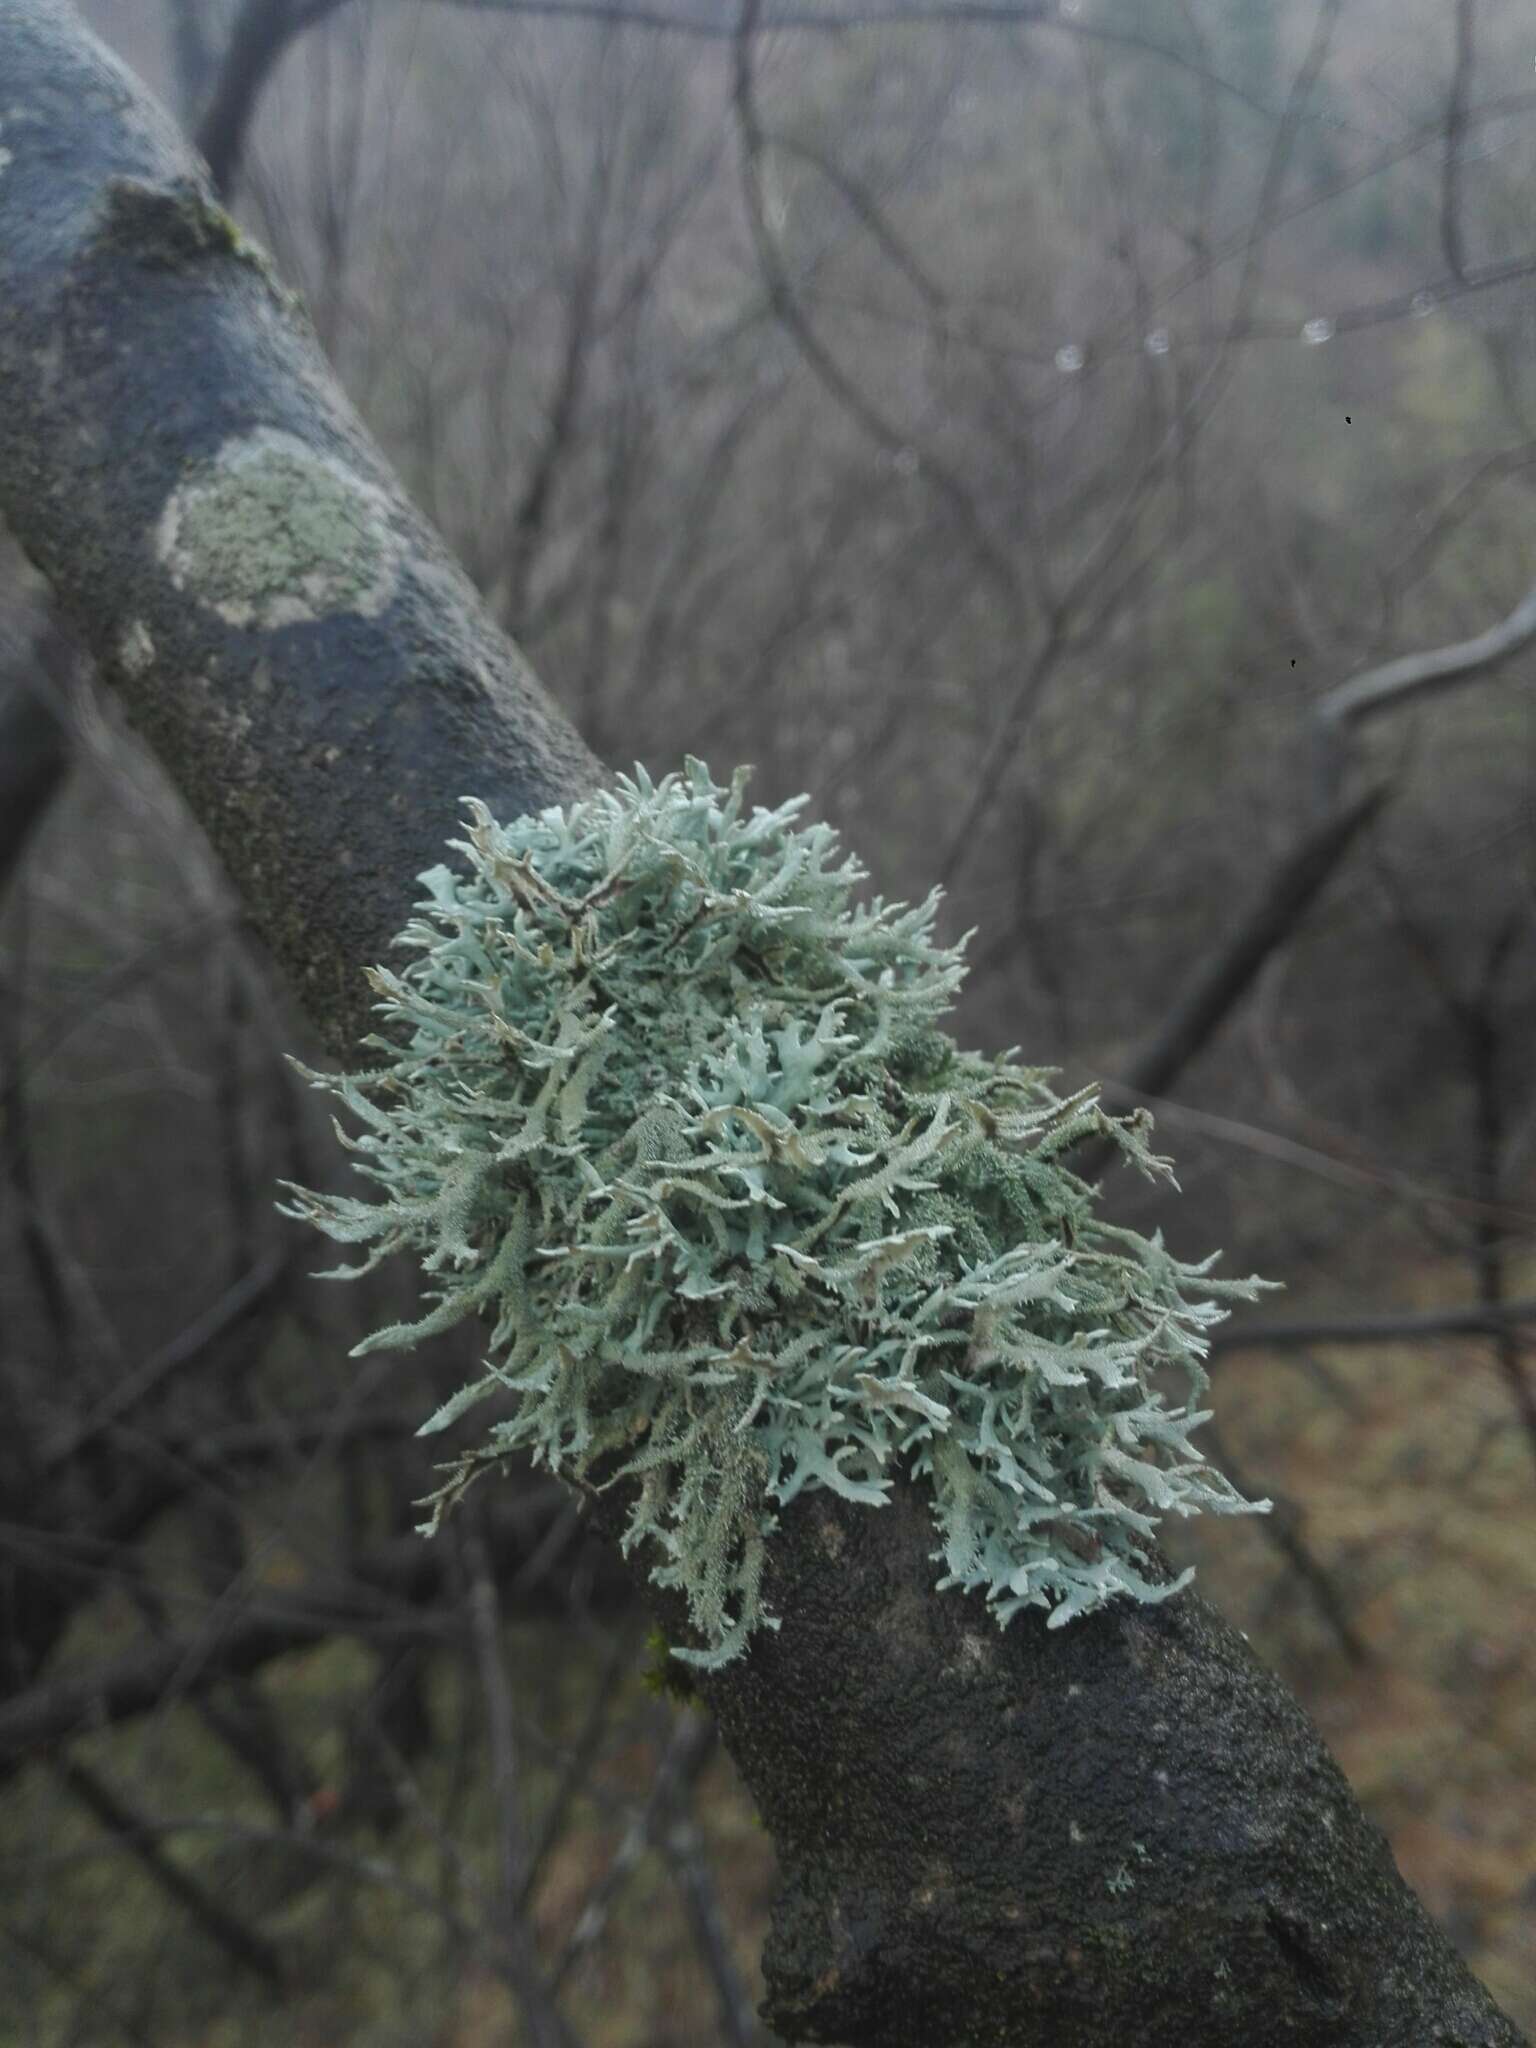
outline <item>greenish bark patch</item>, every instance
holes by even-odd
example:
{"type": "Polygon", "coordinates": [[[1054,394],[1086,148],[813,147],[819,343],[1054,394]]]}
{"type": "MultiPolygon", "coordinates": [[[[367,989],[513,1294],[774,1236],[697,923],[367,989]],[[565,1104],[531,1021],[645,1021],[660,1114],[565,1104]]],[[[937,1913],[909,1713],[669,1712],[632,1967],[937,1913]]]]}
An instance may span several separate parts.
{"type": "Polygon", "coordinates": [[[99,238],[128,245],[140,260],[177,268],[208,255],[232,255],[274,281],[270,261],[259,246],[245,237],[232,217],[196,182],[179,180],[165,185],[120,175],[106,182],[106,205],[99,238]]]}
{"type": "Polygon", "coordinates": [[[396,591],[401,555],[384,495],[345,466],[283,431],[263,429],[225,444],[212,461],[172,495],[158,523],[157,552],[177,589],[217,612],[229,625],[269,630],[349,611],[372,617],[380,615],[396,591]]]}

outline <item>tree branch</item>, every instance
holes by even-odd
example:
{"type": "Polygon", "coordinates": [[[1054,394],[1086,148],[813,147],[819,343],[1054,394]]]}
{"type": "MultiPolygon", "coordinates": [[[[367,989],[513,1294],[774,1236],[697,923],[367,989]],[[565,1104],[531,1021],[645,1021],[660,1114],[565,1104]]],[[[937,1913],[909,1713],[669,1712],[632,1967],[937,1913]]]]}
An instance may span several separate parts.
{"type": "MultiPolygon", "coordinates": [[[[766,1961],[769,2017],[786,2037],[896,2048],[987,2042],[1002,2048],[1221,2048],[1318,2042],[1348,2048],[1454,2040],[1467,2048],[1515,2048],[1518,2037],[1424,1914],[1298,1707],[1198,1598],[1110,1610],[1053,1633],[1028,1613],[999,1635],[958,1593],[936,1594],[928,1503],[901,1484],[881,1513],[811,1492],[793,1502],[770,1549],[766,1596],[784,1622],[702,1687],[777,1843],[783,1884],[766,1961]]],[[[367,1020],[359,971],[380,956],[469,790],[508,816],[584,791],[597,773],[414,511],[332,384],[312,339],[258,257],[234,236],[160,113],[56,0],[0,0],[7,164],[0,182],[0,490],[12,523],[186,792],[311,1011],[338,1045],[367,1020]]],[[[60,1724],[33,1695],[25,1723],[35,1741],[60,1724]]],[[[171,1672],[138,1668],[128,1689],[157,1696],[171,1672]]],[[[20,1702],[0,1715],[0,1738],[15,1753],[20,1702]]],[[[659,1593],[654,1601],[674,1641],[686,1619],[659,1593]]],[[[623,1505],[609,1493],[596,1520],[611,1533],[623,1505]]]]}
{"type": "Polygon", "coordinates": [[[549,703],[518,653],[487,621],[468,581],[405,498],[383,458],[333,383],[309,323],[215,203],[199,165],[124,67],[84,33],[62,5],[0,0],[0,41],[9,98],[0,196],[0,506],[213,841],[263,936],[333,1045],[350,1049],[370,1021],[362,964],[384,958],[422,870],[440,860],[469,791],[510,816],[580,793],[596,782],[597,764],[549,703]]]}
{"type": "Polygon", "coordinates": [[[1474,679],[1536,638],[1536,588],[1535,584],[1503,621],[1466,641],[1393,659],[1332,688],[1317,705],[1317,716],[1326,727],[1335,730],[1352,725],[1440,685],[1474,679]]]}
{"type": "MultiPolygon", "coordinates": [[[[0,1777],[26,1757],[88,1730],[130,1719],[261,1669],[275,1658],[344,1635],[439,1647],[454,1638],[457,1623],[441,1610],[452,1577],[450,1546],[400,1537],[359,1556],[350,1579],[314,1583],[292,1592],[263,1589],[247,1605],[230,1611],[222,1600],[207,1626],[160,1639],[82,1671],[57,1673],[0,1704],[0,1777]]],[[[516,1614],[559,1616],[569,1611],[570,1571],[538,1577],[531,1569],[548,1528],[525,1513],[494,1516],[488,1545],[496,1573],[516,1614]]],[[[591,1590],[596,1604],[623,1605],[628,1583],[616,1564],[600,1573],[591,1590]]]]}
{"type": "Polygon", "coordinates": [[[1496,1304],[1336,1318],[1305,1318],[1237,1323],[1236,1327],[1215,1332],[1211,1340],[1212,1352],[1272,1348],[1299,1348],[1315,1344],[1368,1343],[1494,1333],[1536,1321],[1536,1299],[1521,1299],[1496,1304]]]}
{"type": "Polygon", "coordinates": [[[196,143],[208,166],[216,191],[225,198],[233,192],[239,179],[251,127],[263,91],[291,41],[345,4],[343,0],[246,0],[235,20],[206,108],[196,127],[196,143]]]}

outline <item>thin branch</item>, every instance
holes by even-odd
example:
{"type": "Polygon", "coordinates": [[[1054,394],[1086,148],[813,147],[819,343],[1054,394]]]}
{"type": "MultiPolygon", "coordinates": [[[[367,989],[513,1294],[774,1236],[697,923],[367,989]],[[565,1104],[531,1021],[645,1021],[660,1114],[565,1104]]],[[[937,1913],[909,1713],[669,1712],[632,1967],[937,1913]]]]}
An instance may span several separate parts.
{"type": "Polygon", "coordinates": [[[1466,257],[1462,218],[1461,176],[1468,92],[1475,59],[1475,0],[1455,0],[1456,57],[1446,121],[1441,190],[1441,244],[1449,272],[1460,281],[1466,275],[1466,257]]]}
{"type": "Polygon", "coordinates": [[[731,1952],[720,1901],[704,1854],[701,1832],[687,1810],[662,1835],[660,1847],[681,1893],[694,1942],[717,1993],[721,2020],[729,2048],[751,2048],[762,2039],[751,1997],[731,1952]]]}
{"type": "Polygon", "coordinates": [[[295,37],[333,13],[346,0],[246,0],[231,30],[229,42],[206,108],[196,130],[195,143],[207,163],[217,192],[228,199],[238,182],[251,126],[259,100],[280,60],[295,37]]]}
{"type": "Polygon", "coordinates": [[[280,1292],[295,1270],[295,1254],[291,1251],[264,1259],[181,1331],[122,1380],[89,1413],[68,1425],[40,1454],[43,1471],[56,1471],[163,1387],[165,1382],[201,1359],[211,1344],[251,1319],[280,1292]]]}
{"type": "Polygon", "coordinates": [[[1216,1330],[1209,1341],[1213,1353],[1239,1350],[1300,1348],[1316,1344],[1374,1343],[1488,1334],[1536,1321],[1536,1299],[1524,1298],[1508,1302],[1336,1318],[1321,1317],[1238,1323],[1235,1328],[1216,1330]]]}
{"type": "Polygon", "coordinates": [[[54,1770],[69,1790],[129,1852],[154,1881],[239,1968],[254,1974],[274,1988],[281,1988],[285,1977],[279,1954],[265,1936],[229,1910],[161,1847],[154,1832],[101,1776],[76,1757],[64,1755],[54,1760],[54,1770]]]}
{"type": "MultiPolygon", "coordinates": [[[[1376,1656],[1355,1626],[1336,1580],[1305,1538],[1302,1514],[1293,1501],[1276,1496],[1272,1501],[1272,1511],[1257,1522],[1261,1533],[1298,1577],[1349,1660],[1361,1668],[1377,1662],[1376,1656]]],[[[1268,1488],[1258,1488],[1231,1452],[1230,1445],[1211,1421],[1204,1424],[1204,1437],[1221,1468],[1233,1485],[1249,1499],[1258,1499],[1268,1488]]]]}
{"type": "Polygon", "coordinates": [[[486,1545],[477,1527],[470,1529],[463,1543],[469,1578],[468,1600],[470,1627],[485,1706],[491,1765],[490,1789],[497,1821],[500,1876],[499,1919],[494,1942],[504,1976],[517,2001],[533,2048],[570,2048],[575,2038],[555,2005],[560,1974],[548,1981],[538,1965],[530,1924],[520,1904],[530,1860],[519,1811],[522,1798],[511,1695],[500,1637],[500,1608],[486,1545]]]}
{"type": "Polygon", "coordinates": [[[755,45],[761,26],[763,0],[742,0],[734,40],[733,108],[741,145],[742,186],[751,236],[770,307],[813,373],[855,424],[889,455],[911,449],[918,457],[920,468],[955,512],[983,569],[1007,601],[1015,620],[1022,626],[1026,612],[1018,577],[1011,560],[992,537],[965,482],[931,446],[919,445],[868,396],[863,384],[842,366],[807,317],[792,286],[775,236],[770,226],[763,177],[763,160],[772,143],[763,125],[756,92],[755,45]]]}
{"type": "Polygon", "coordinates": [[[1394,659],[1333,688],[1318,703],[1315,714],[1325,728],[1336,730],[1355,724],[1436,687],[1476,678],[1536,638],[1536,588],[1535,584],[1502,622],[1463,642],[1394,659]]]}
{"type": "Polygon", "coordinates": [[[649,1847],[657,1843],[673,1817],[683,1806],[716,1747],[716,1724],[708,1714],[685,1710],[676,1717],[643,1810],[632,1822],[608,1866],[595,1884],[553,1969],[553,1983],[561,1985],[571,1968],[600,1938],[616,1902],[649,1847]]]}
{"type": "MultiPolygon", "coordinates": [[[[75,1733],[151,1713],[236,1675],[253,1673],[277,1657],[340,1635],[437,1647],[455,1640],[459,1623],[438,1611],[451,1569],[446,1546],[401,1537],[360,1555],[353,1578],[333,1583],[318,1579],[295,1593],[263,1588],[242,1609],[216,1612],[206,1626],[142,1646],[90,1667],[43,1680],[0,1705],[0,1770],[75,1733]]],[[[512,1577],[540,1540],[511,1515],[494,1518],[489,1545],[498,1575],[512,1577]]],[[[562,1617],[568,1612],[565,1582],[547,1582],[535,1592],[525,1588],[518,1599],[518,1613],[538,1611],[562,1617]]],[[[617,1565],[606,1563],[593,1588],[605,1605],[628,1606],[628,1582],[617,1565]]]]}
{"type": "MultiPolygon", "coordinates": [[[[1390,791],[1387,785],[1376,786],[1300,841],[1277,861],[1255,903],[1235,925],[1228,938],[1192,975],[1189,985],[1156,1030],[1132,1056],[1116,1086],[1115,1095],[1137,1098],[1164,1094],[1206,1046],[1239,1005],[1267,961],[1290,939],[1361,833],[1378,814],[1390,791]]],[[[1086,1149],[1076,1170],[1094,1180],[1112,1156],[1113,1146],[1101,1142],[1086,1149]]]]}

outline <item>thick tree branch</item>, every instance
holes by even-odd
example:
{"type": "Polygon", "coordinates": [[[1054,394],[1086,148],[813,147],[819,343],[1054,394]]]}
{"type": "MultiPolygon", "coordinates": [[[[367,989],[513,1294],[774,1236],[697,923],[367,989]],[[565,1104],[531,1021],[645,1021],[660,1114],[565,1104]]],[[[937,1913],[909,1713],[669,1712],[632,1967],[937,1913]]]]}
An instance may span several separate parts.
{"type": "Polygon", "coordinates": [[[481,610],[470,584],[405,498],[381,455],[333,383],[307,320],[212,199],[204,174],[165,116],[62,6],[2,0],[0,42],[7,93],[0,203],[0,506],[208,832],[261,932],[333,1044],[350,1048],[369,1020],[362,963],[383,958],[422,869],[439,861],[469,792],[511,816],[590,788],[597,765],[481,610]]]}
{"type": "MultiPolygon", "coordinates": [[[[771,1545],[768,1596],[784,1622],[704,1688],[778,1846],[784,1883],[767,1960],[770,2016],[787,2037],[895,2048],[988,2042],[1003,2048],[1207,2048],[1329,2042],[1333,2048],[1513,2048],[1519,2038],[1427,1919],[1298,1708],[1200,1600],[1114,1610],[1053,1633],[1026,1616],[1001,1635],[959,1594],[937,1594],[927,1503],[901,1486],[883,1512],[804,1494],[771,1545]]],[[[0,0],[6,167],[0,177],[0,494],[15,527],[185,790],[315,1017],[340,1045],[366,1017],[359,970],[380,955],[470,790],[507,815],[580,792],[596,775],[335,392],[311,337],[256,255],[233,235],[163,118],[56,0],[0,0]]],[[[658,1601],[674,1641],[684,1621],[658,1601]]]]}

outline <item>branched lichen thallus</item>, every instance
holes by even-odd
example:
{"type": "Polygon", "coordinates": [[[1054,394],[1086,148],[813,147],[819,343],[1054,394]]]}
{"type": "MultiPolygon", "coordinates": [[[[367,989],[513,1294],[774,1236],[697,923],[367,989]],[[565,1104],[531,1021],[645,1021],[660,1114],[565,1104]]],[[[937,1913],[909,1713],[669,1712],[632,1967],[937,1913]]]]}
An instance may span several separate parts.
{"type": "Polygon", "coordinates": [[[857,897],[864,873],[827,825],[798,823],[804,802],[748,809],[743,771],[725,789],[693,760],[656,783],[642,772],[575,804],[500,824],[473,801],[462,863],[423,875],[426,896],[398,939],[407,964],[372,972],[381,1025],[366,1072],[310,1078],[354,1114],[350,1146],[372,1200],[293,1191],[290,1211],[367,1254],[357,1273],[402,1250],[420,1259],[427,1298],[421,1319],[375,1332],[357,1350],[412,1344],[471,1316],[487,1325],[483,1371],[423,1425],[436,1432],[485,1403],[489,1432],[444,1466],[428,1529],[484,1468],[524,1450],[556,1473],[630,1483],[624,1544],[685,1597],[696,1642],[673,1653],[700,1665],[722,1664],[778,1619],[763,1604],[762,1563],[782,1509],[808,1486],[877,1508],[901,1470],[930,1491],[940,1587],[980,1593],[1001,1624],[1028,1605],[1062,1625],[1118,1596],[1158,1601],[1186,1583],[1147,1575],[1148,1549],[1162,1515],[1253,1510],[1194,1447],[1208,1329],[1260,1283],[1217,1280],[1150,1239],[1103,1221],[1066,1155],[1084,1138],[1108,1139],[1142,1173],[1165,1176],[1143,1117],[1111,1118],[1090,1089],[1061,1098],[1044,1070],[963,1051],[940,1026],[963,974],[962,948],[935,939],[936,896],[915,907],[857,897]]]}

